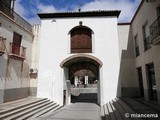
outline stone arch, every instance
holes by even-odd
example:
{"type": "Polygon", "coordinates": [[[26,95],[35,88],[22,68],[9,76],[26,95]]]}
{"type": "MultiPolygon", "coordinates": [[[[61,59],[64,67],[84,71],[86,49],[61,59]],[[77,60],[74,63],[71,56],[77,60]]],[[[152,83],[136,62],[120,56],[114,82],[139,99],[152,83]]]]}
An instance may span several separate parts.
{"type": "Polygon", "coordinates": [[[72,63],[80,61],[89,61],[100,67],[103,65],[102,61],[100,60],[96,57],[91,55],[83,54],[75,54],[77,55],[73,55],[63,60],[60,64],[60,65],[62,69],[65,65],[67,67],[68,66],[72,63]]]}

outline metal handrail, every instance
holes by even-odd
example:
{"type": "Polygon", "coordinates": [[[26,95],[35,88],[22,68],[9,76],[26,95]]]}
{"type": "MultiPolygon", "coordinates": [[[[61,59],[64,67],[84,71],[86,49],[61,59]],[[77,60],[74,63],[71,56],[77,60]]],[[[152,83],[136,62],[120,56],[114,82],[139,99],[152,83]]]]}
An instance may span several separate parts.
{"type": "Polygon", "coordinates": [[[25,29],[31,32],[32,32],[32,25],[29,23],[18,14],[12,9],[7,6],[4,2],[0,1],[0,11],[2,11],[4,13],[18,24],[25,29]]]}

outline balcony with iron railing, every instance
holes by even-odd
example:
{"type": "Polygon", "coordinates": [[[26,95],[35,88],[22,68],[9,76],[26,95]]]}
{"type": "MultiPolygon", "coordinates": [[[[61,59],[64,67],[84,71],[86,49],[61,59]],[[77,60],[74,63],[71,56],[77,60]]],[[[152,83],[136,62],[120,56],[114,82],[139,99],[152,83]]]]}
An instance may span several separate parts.
{"type": "Polygon", "coordinates": [[[150,35],[151,43],[154,45],[160,45],[160,15],[153,23],[150,27],[150,35]]]}
{"type": "Polygon", "coordinates": [[[5,52],[5,41],[6,39],[0,36],[0,56],[2,56],[5,52]]]}
{"type": "Polygon", "coordinates": [[[4,1],[0,1],[0,12],[2,12],[8,16],[9,17],[15,22],[23,28],[30,32],[32,32],[32,25],[30,24],[24,19],[19,15],[12,9],[8,7],[5,3],[2,2],[4,1]]]}
{"type": "Polygon", "coordinates": [[[13,59],[20,60],[22,61],[25,60],[26,56],[26,48],[22,46],[20,46],[20,47],[12,43],[10,43],[10,52],[9,57],[13,59]]]}

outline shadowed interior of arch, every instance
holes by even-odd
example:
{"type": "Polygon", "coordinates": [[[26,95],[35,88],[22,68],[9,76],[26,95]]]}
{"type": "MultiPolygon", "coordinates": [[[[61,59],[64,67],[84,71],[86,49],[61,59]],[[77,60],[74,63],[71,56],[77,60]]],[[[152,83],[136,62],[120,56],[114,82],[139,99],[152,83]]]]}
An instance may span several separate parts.
{"type": "Polygon", "coordinates": [[[65,71],[64,70],[65,74],[69,74],[67,76],[69,77],[66,79],[70,81],[70,88],[69,88],[71,91],[70,96],[71,94],[71,102],[83,102],[98,103],[99,99],[99,92],[100,87],[99,82],[100,84],[99,77],[99,68],[100,68],[102,64],[100,60],[99,60],[93,56],[84,54],[82,54],[77,56],[75,55],[71,56],[63,61],[62,60],[61,67],[65,67],[65,69],[69,69],[65,71]]]}

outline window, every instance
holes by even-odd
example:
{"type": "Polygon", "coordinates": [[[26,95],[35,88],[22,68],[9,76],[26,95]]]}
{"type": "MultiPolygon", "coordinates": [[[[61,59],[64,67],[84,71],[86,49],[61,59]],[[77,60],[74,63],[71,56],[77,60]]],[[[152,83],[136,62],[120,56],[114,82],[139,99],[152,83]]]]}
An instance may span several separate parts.
{"type": "Polygon", "coordinates": [[[81,26],[79,26],[77,27],[72,30],[71,31],[71,53],[91,53],[92,51],[92,32],[89,28],[81,26]]]}
{"type": "Polygon", "coordinates": [[[12,45],[12,53],[18,55],[20,55],[21,46],[21,42],[22,36],[14,32],[13,37],[13,43],[11,43],[12,45]]]}
{"type": "Polygon", "coordinates": [[[148,78],[149,88],[150,99],[153,100],[157,100],[157,90],[155,76],[154,68],[154,64],[152,63],[148,64],[146,66],[148,78]]]}
{"type": "Polygon", "coordinates": [[[136,57],[140,55],[139,48],[138,39],[136,38],[138,38],[137,34],[134,38],[135,42],[135,49],[136,57]]]}
{"type": "Polygon", "coordinates": [[[143,33],[144,45],[144,49],[147,50],[150,48],[151,48],[151,43],[149,35],[149,29],[148,24],[146,24],[142,27],[143,33]]]}
{"type": "Polygon", "coordinates": [[[13,34],[13,41],[14,42],[10,43],[10,51],[9,58],[22,61],[25,60],[26,56],[26,47],[21,46],[22,36],[15,32],[13,34]]]}
{"type": "Polygon", "coordinates": [[[143,83],[142,70],[140,66],[138,69],[137,67],[137,71],[139,83],[139,95],[140,97],[144,97],[144,92],[143,83]]]}
{"type": "Polygon", "coordinates": [[[159,5],[156,9],[157,13],[157,17],[160,17],[160,7],[159,5]]]}

